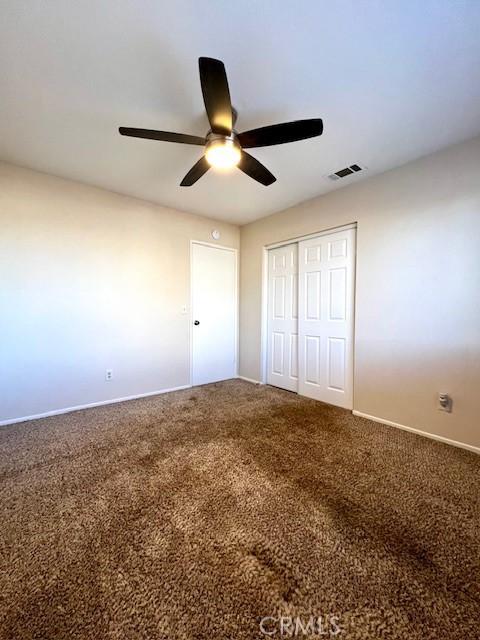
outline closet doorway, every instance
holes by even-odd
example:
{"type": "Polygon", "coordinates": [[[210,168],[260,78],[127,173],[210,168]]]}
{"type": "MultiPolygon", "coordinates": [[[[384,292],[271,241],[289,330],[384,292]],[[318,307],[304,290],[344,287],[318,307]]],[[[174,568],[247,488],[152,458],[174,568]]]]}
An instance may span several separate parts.
{"type": "Polygon", "coordinates": [[[268,249],[267,304],[267,336],[266,383],[312,398],[349,409],[353,409],[353,368],[355,257],[356,229],[352,227],[335,230],[301,239],[268,249]]]}

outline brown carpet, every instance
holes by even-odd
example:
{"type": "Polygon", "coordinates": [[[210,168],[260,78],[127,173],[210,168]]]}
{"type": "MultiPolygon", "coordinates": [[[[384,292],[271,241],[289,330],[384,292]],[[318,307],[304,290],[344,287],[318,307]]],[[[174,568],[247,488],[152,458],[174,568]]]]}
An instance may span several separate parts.
{"type": "Polygon", "coordinates": [[[347,412],[282,391],[234,380],[228,382],[2,428],[0,432],[1,524],[0,637],[11,639],[248,639],[275,637],[336,637],[351,639],[388,638],[406,640],[474,639],[479,637],[480,604],[479,571],[479,456],[353,416],[347,412]]]}

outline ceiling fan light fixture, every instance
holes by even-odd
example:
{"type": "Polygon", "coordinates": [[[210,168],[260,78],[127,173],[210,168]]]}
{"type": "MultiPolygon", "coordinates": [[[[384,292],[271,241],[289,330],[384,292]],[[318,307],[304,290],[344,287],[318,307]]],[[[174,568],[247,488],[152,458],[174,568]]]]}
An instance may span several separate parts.
{"type": "Polygon", "coordinates": [[[323,131],[323,122],[319,117],[265,126],[239,133],[235,129],[238,114],[231,102],[226,70],[222,61],[213,58],[199,57],[200,81],[206,113],[211,128],[205,137],[195,135],[128,127],[119,127],[119,133],[126,136],[193,145],[204,147],[204,153],[191,168],[180,183],[180,187],[191,187],[212,167],[225,170],[237,167],[245,174],[260,184],[268,186],[275,182],[276,178],[262,163],[245,151],[247,149],[283,144],[320,136],[323,131]]]}
{"type": "Polygon", "coordinates": [[[212,167],[220,169],[227,169],[235,167],[239,162],[241,158],[241,150],[239,146],[233,138],[224,137],[224,138],[215,139],[207,143],[205,154],[206,160],[212,167]]]}

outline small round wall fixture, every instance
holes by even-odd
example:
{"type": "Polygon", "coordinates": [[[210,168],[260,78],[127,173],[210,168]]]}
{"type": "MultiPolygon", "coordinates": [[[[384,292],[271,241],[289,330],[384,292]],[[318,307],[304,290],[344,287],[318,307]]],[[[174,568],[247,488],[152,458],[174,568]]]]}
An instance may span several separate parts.
{"type": "Polygon", "coordinates": [[[213,229],[211,233],[212,238],[215,240],[219,240],[221,236],[220,231],[217,229],[213,229]]]}

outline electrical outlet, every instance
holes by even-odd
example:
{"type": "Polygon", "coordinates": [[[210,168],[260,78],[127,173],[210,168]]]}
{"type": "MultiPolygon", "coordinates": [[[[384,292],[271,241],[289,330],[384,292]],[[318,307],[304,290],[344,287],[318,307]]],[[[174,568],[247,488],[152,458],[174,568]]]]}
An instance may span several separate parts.
{"type": "Polygon", "coordinates": [[[442,392],[438,392],[438,410],[445,412],[449,412],[449,414],[452,410],[452,400],[450,396],[446,393],[442,392]]]}
{"type": "Polygon", "coordinates": [[[105,380],[108,381],[112,380],[113,376],[113,370],[111,369],[106,369],[105,376],[105,380]]]}

